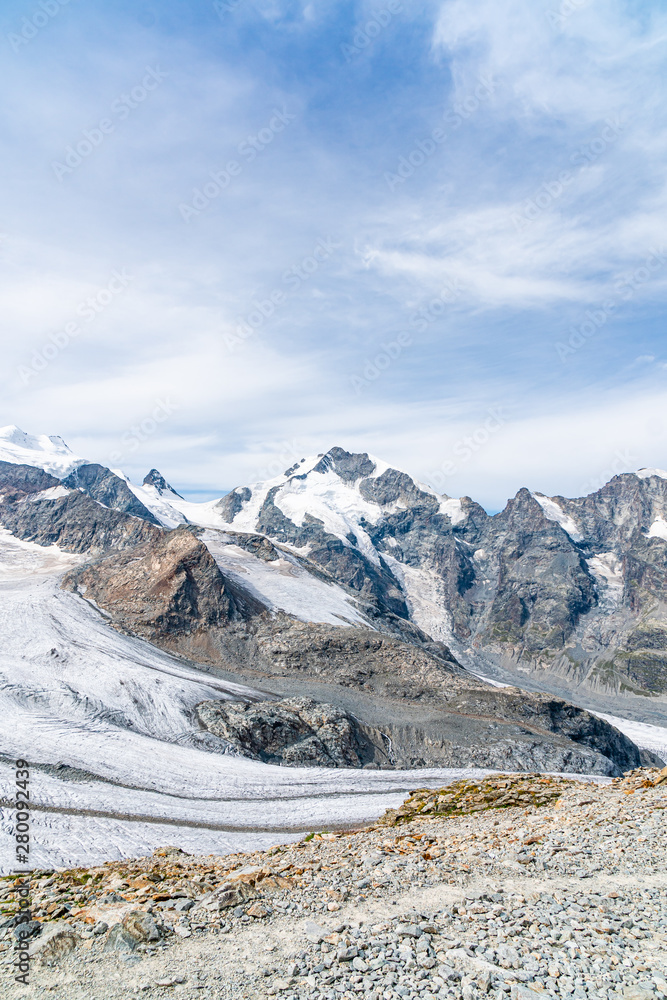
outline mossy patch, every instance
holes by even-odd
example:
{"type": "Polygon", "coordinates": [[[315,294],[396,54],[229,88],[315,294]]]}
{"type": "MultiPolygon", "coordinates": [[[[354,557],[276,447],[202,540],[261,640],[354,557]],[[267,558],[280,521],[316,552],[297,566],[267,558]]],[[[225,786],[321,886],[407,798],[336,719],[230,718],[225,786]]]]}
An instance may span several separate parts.
{"type": "Polygon", "coordinates": [[[389,809],[377,823],[382,826],[395,826],[420,818],[432,818],[436,816],[456,816],[493,809],[516,807],[540,807],[552,803],[576,782],[567,779],[536,774],[522,776],[505,775],[493,776],[477,781],[463,779],[439,790],[421,789],[413,791],[403,805],[397,809],[389,809]]]}

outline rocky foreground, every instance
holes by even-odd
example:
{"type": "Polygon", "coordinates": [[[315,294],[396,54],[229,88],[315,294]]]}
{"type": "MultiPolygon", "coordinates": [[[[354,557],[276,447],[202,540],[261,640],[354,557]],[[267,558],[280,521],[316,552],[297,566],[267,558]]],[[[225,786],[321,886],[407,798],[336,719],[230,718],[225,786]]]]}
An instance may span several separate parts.
{"type": "Polygon", "coordinates": [[[129,996],[249,999],[278,995],[286,1000],[329,1000],[362,997],[373,1000],[491,997],[530,1000],[538,997],[667,998],[667,770],[640,769],[604,785],[544,776],[495,776],[480,782],[460,782],[440,792],[420,790],[370,828],[359,831],[314,834],[293,845],[247,855],[191,857],[174,848],[159,849],[152,857],[111,863],[92,869],[33,873],[30,986],[14,984],[15,890],[13,879],[1,880],[4,997],[53,995],[84,1000],[129,996]]]}

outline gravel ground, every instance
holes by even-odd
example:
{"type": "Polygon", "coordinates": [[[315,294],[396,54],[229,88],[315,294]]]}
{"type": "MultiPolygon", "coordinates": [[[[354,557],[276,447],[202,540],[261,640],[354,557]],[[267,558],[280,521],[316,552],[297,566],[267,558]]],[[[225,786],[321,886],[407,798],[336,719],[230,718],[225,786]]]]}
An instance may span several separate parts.
{"type": "MultiPolygon", "coordinates": [[[[53,995],[80,1000],[113,1000],[130,996],[234,999],[276,996],[289,1000],[335,1000],[356,997],[377,1000],[492,997],[531,1000],[536,997],[621,998],[667,997],[667,773],[644,769],[605,786],[548,778],[497,778],[463,788],[457,798],[448,788],[439,801],[430,791],[411,796],[406,806],[369,830],[317,835],[293,845],[247,855],[191,857],[165,847],[150,857],[68,872],[33,873],[33,916],[44,925],[33,941],[29,987],[13,983],[13,928],[5,926],[0,944],[7,998],[53,995]],[[432,815],[446,807],[452,815],[432,815]]],[[[5,879],[0,890],[7,922],[12,911],[12,883],[5,879]]]]}

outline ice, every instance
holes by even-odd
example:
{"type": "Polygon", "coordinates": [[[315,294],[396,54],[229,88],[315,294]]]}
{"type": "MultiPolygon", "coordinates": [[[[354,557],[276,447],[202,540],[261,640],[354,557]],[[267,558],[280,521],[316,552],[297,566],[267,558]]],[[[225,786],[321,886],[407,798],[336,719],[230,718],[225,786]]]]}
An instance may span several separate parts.
{"type": "Polygon", "coordinates": [[[295,556],[284,552],[280,558],[267,562],[231,542],[229,538],[222,533],[210,530],[201,535],[201,539],[207,546],[224,575],[235,581],[271,610],[282,610],[306,622],[319,622],[340,626],[358,624],[371,627],[352,599],[341,586],[321,580],[307,571],[295,556]]]}
{"type": "Polygon", "coordinates": [[[651,750],[667,761],[667,728],[639,722],[589,710],[594,715],[607,721],[630,739],[640,748],[651,750]]]}
{"type": "Polygon", "coordinates": [[[0,460],[16,464],[24,464],[40,468],[59,478],[65,478],[77,465],[85,464],[86,460],[75,455],[59,436],[29,435],[15,425],[8,425],[0,429],[0,460]]]}
{"type": "Polygon", "coordinates": [[[34,494],[30,494],[25,498],[25,502],[38,502],[44,500],[52,500],[61,498],[67,496],[72,492],[69,488],[62,485],[58,485],[39,492],[34,494]]]}
{"type": "Polygon", "coordinates": [[[602,606],[608,605],[608,609],[618,604],[622,597],[624,585],[623,566],[622,561],[613,552],[606,552],[585,560],[590,572],[602,586],[601,593],[602,606]]]}
{"type": "Polygon", "coordinates": [[[657,517],[651,525],[647,533],[648,537],[657,537],[667,541],[667,521],[662,517],[657,517]]]}
{"type": "Polygon", "coordinates": [[[453,525],[460,523],[466,519],[466,515],[462,507],[461,499],[453,499],[447,498],[441,499],[440,508],[440,512],[447,515],[450,519],[453,525]]]}
{"type": "Polygon", "coordinates": [[[656,468],[642,468],[634,474],[639,478],[644,479],[649,478],[654,476],[663,479],[667,479],[667,471],[656,468]]]}
{"type": "Polygon", "coordinates": [[[539,493],[531,493],[535,500],[539,503],[548,519],[557,522],[570,537],[574,542],[582,542],[584,537],[574,520],[568,515],[551,499],[539,493]]]}
{"type": "Polygon", "coordinates": [[[405,595],[410,615],[410,619],[434,639],[448,644],[453,642],[453,634],[451,624],[451,614],[448,610],[444,579],[437,570],[426,567],[416,567],[402,562],[385,551],[383,558],[400,584],[405,595]]]}

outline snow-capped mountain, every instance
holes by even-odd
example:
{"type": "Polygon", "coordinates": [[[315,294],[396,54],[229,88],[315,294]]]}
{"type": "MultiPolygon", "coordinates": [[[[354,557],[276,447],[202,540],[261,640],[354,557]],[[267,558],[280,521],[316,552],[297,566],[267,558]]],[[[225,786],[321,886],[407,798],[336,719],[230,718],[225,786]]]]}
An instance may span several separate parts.
{"type": "MultiPolygon", "coordinates": [[[[447,498],[369,454],[351,454],[340,448],[301,460],[274,479],[237,488],[219,499],[200,504],[187,501],[153,468],[138,487],[122,474],[74,457],[60,438],[31,437],[11,427],[3,432],[5,461],[31,463],[48,472],[59,465],[59,482],[78,493],[68,503],[81,506],[84,497],[167,530],[189,525],[207,529],[200,537],[225,575],[265,607],[311,621],[330,624],[405,627],[411,623],[436,642],[446,643],[469,668],[507,680],[521,678],[566,693],[583,685],[608,712],[620,695],[661,712],[667,689],[667,614],[663,610],[667,573],[667,474],[656,468],[618,476],[601,489],[585,498],[548,497],[522,489],[498,515],[490,516],[470,498],[447,498]],[[261,538],[271,541],[271,559],[260,547],[261,538]]],[[[36,539],[37,508],[15,510],[9,520],[36,539]]],[[[143,528],[124,525],[122,544],[133,544],[143,528]]],[[[56,480],[42,486],[56,488],[56,480]]]]}
{"type": "Polygon", "coordinates": [[[79,465],[84,464],[86,460],[74,454],[59,436],[28,435],[14,424],[0,428],[0,461],[15,463],[38,467],[60,478],[65,477],[79,465]]]}
{"type": "MultiPolygon", "coordinates": [[[[570,500],[522,490],[493,518],[472,500],[447,498],[368,454],[351,454],[340,448],[303,460],[270,481],[239,487],[214,502],[189,503],[153,468],[138,486],[122,473],[74,456],[59,437],[33,437],[8,427],[0,435],[0,617],[4,652],[0,657],[3,745],[30,758],[41,777],[34,821],[48,858],[67,863],[90,856],[90,824],[124,854],[163,842],[162,817],[185,825],[168,827],[184,846],[201,849],[240,843],[233,828],[240,809],[250,832],[243,843],[262,843],[263,798],[278,798],[270,840],[303,824],[304,811],[329,825],[375,815],[417,779],[422,785],[444,781],[443,767],[565,771],[610,775],[665,754],[667,729],[643,724],[665,720],[667,476],[655,469],[618,477],[590,497],[570,500]],[[243,759],[245,744],[229,745],[215,730],[225,699],[257,700],[252,744],[271,739],[291,714],[289,699],[277,713],[260,705],[285,696],[312,699],[309,718],[338,719],[357,744],[360,764],[397,770],[395,781],[383,774],[329,779],[324,772],[273,778],[274,767],[243,759]],[[185,790],[192,772],[202,773],[207,803],[185,790]],[[525,688],[573,697],[608,716],[597,716],[560,698],[525,688]],[[405,784],[401,769],[431,767],[405,784]],[[57,764],[73,769],[73,781],[52,771],[57,764]],[[55,833],[67,850],[54,854],[55,833]],[[39,803],[51,811],[40,822],[39,803]]],[[[307,734],[292,759],[325,764],[316,733],[307,734]]]]}

